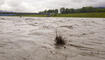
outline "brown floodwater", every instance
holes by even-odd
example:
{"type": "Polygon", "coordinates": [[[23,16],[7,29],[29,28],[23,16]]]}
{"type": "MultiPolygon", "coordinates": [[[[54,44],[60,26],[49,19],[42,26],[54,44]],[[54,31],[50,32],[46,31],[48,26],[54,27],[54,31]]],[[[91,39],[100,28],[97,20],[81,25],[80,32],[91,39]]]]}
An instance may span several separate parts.
{"type": "Polygon", "coordinates": [[[62,18],[64,17],[60,18],[56,17],[57,18],[49,17],[9,17],[1,16],[0,19],[0,60],[105,60],[105,18],[62,18]],[[57,32],[57,33],[63,37],[65,42],[66,42],[65,45],[61,46],[56,46],[55,44],[56,30],[57,32]]]}

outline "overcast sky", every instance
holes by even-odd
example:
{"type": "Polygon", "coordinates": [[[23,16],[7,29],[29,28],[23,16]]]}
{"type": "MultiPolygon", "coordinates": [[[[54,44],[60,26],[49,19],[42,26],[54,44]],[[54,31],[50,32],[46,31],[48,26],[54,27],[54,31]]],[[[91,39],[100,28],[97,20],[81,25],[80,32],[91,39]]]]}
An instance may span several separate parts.
{"type": "Polygon", "coordinates": [[[56,9],[57,8],[58,9],[62,7],[73,8],[80,8],[84,6],[94,6],[98,7],[96,6],[100,7],[104,7],[105,5],[105,0],[0,0],[0,10],[14,11],[21,12],[36,12],[41,11],[47,9],[56,9]]]}

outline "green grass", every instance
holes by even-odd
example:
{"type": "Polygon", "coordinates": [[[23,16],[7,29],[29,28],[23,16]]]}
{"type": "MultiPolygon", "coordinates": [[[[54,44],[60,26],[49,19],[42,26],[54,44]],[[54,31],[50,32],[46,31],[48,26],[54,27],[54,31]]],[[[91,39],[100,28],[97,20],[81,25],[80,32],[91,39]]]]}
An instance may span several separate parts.
{"type": "MultiPolygon", "coordinates": [[[[95,13],[78,13],[66,14],[60,14],[52,15],[49,17],[86,17],[99,18],[105,18],[105,12],[99,12],[95,13]]],[[[48,15],[24,15],[24,16],[37,17],[48,17],[48,15]]]]}
{"type": "Polygon", "coordinates": [[[105,18],[105,12],[100,12],[102,13],[78,13],[66,14],[58,14],[55,16],[52,17],[92,17],[101,18],[105,18]]]}
{"type": "Polygon", "coordinates": [[[23,15],[26,16],[37,17],[47,17],[47,15],[23,15]]]}

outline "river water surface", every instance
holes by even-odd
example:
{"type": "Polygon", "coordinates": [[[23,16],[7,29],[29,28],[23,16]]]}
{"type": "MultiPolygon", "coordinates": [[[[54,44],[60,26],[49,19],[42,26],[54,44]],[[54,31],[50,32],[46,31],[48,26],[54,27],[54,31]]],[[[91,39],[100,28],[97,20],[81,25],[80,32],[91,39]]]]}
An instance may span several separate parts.
{"type": "Polygon", "coordinates": [[[0,60],[105,60],[105,18],[62,18],[42,17],[0,17],[0,60]],[[55,46],[55,42],[54,40],[56,36],[56,32],[57,30],[58,34],[62,36],[65,40],[66,44],[63,46],[57,47],[55,46]]]}

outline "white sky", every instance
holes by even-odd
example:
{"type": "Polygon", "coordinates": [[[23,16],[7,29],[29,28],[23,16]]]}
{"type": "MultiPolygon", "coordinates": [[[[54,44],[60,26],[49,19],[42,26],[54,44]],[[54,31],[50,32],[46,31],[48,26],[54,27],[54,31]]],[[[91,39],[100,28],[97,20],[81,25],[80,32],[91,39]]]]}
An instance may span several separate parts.
{"type": "Polygon", "coordinates": [[[0,10],[12,11],[21,12],[35,12],[42,11],[46,9],[56,9],[57,8],[58,9],[62,7],[73,8],[80,8],[84,6],[94,6],[98,7],[96,6],[105,7],[105,0],[0,0],[0,10]]]}

